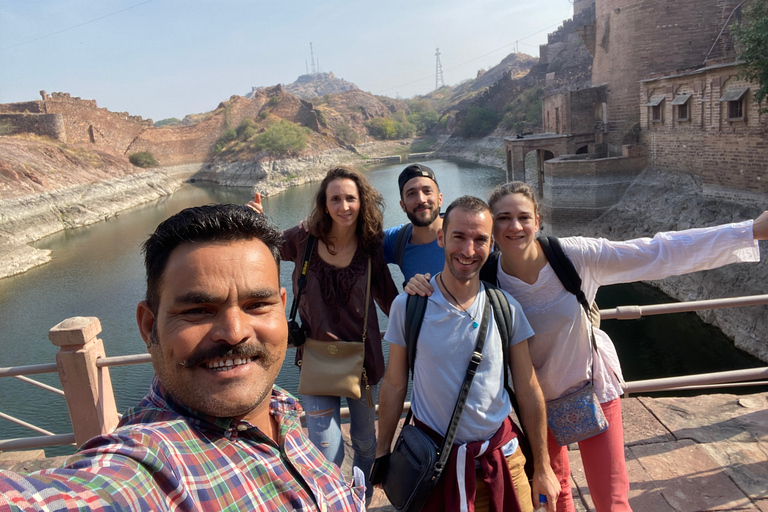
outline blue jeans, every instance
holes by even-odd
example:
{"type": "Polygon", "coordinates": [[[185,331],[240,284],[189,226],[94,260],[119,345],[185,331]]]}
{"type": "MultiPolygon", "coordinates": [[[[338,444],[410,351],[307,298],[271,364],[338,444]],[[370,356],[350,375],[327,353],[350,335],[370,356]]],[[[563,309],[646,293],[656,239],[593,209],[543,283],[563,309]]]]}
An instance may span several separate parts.
{"type": "MultiPolygon", "coordinates": [[[[340,419],[341,397],[325,396],[303,395],[303,402],[306,415],[306,422],[309,438],[318,449],[328,460],[341,467],[344,457],[344,445],[341,434],[340,425],[340,419]]],[[[370,499],[374,490],[369,481],[370,472],[375,459],[376,444],[375,423],[375,408],[368,407],[367,399],[364,393],[360,399],[345,398],[350,412],[350,433],[351,441],[354,452],[353,465],[359,467],[365,476],[366,484],[366,497],[370,499]]],[[[376,386],[370,386],[372,397],[376,397],[376,386]]]]}

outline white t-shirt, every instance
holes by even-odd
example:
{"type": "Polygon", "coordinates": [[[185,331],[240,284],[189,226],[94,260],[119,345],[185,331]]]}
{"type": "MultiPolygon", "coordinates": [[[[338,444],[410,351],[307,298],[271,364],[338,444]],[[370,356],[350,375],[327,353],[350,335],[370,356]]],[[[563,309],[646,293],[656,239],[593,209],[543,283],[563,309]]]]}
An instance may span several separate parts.
{"type": "MultiPolygon", "coordinates": [[[[603,239],[572,237],[560,239],[563,248],[572,261],[582,280],[582,289],[590,303],[594,300],[599,286],[643,280],[656,280],[675,275],[710,269],[737,262],[756,262],[760,259],[757,241],[753,239],[752,220],[735,224],[673,232],[658,233],[654,238],[643,238],[621,242],[614,242],[603,239]]],[[[546,401],[558,398],[583,386],[590,378],[591,347],[588,318],[574,295],[567,292],[549,264],[542,269],[536,282],[530,285],[503,272],[500,258],[497,270],[498,286],[513,295],[519,302],[536,335],[529,340],[529,351],[546,401]]],[[[595,359],[594,385],[601,404],[617,398],[622,394],[623,379],[615,347],[606,333],[599,329],[594,330],[600,356],[595,359]]]]}
{"type": "MultiPolygon", "coordinates": [[[[428,302],[418,340],[411,405],[415,416],[435,431],[444,435],[448,427],[477,337],[478,328],[472,326],[474,319],[480,324],[486,299],[485,286],[481,289],[472,305],[465,312],[448,302],[433,277],[431,281],[434,291],[428,302]]],[[[511,411],[511,403],[503,384],[503,356],[500,336],[491,310],[483,357],[471,386],[466,405],[462,413],[455,444],[459,444],[488,439],[496,432],[511,411]]],[[[403,293],[396,298],[391,307],[387,331],[384,338],[391,343],[405,347],[405,315],[407,294],[403,293]]],[[[510,347],[532,336],[533,332],[516,300],[506,293],[511,309],[510,347]]]]}

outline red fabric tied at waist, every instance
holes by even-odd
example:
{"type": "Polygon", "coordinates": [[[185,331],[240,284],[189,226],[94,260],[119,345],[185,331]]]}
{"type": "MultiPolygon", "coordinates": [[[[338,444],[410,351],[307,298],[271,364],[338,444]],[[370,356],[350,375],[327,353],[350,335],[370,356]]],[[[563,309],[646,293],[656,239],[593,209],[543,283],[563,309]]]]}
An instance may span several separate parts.
{"type": "MultiPolygon", "coordinates": [[[[453,445],[447,465],[439,481],[422,509],[425,512],[437,512],[466,510],[470,512],[474,512],[474,504],[476,488],[476,459],[480,464],[484,481],[490,490],[490,508],[492,512],[521,511],[505,456],[502,447],[518,436],[518,428],[508,416],[493,436],[488,441],[476,441],[462,445],[453,445]]],[[[439,446],[444,438],[414,417],[415,425],[429,435],[439,446]]]]}

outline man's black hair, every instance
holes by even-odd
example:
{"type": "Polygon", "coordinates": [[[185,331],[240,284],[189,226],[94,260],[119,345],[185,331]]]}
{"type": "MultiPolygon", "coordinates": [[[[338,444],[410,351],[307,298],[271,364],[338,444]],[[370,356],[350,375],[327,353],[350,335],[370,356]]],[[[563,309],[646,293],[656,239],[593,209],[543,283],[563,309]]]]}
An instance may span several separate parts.
{"type": "Polygon", "coordinates": [[[447,233],[448,226],[451,212],[455,209],[457,209],[468,212],[468,213],[479,214],[486,211],[491,212],[490,208],[487,203],[483,200],[474,196],[465,195],[454,200],[447,208],[443,218],[443,224],[442,226],[443,232],[447,233]]]}
{"type": "Polygon", "coordinates": [[[264,243],[270,251],[277,265],[279,276],[280,252],[283,240],[280,232],[267,222],[264,216],[246,206],[230,204],[213,204],[185,209],[162,222],[151,236],[143,243],[142,250],[145,256],[146,281],[147,285],[146,298],[151,310],[156,314],[159,301],[159,285],[170,255],[175,248],[184,243],[226,242],[257,239],[264,243]]]}

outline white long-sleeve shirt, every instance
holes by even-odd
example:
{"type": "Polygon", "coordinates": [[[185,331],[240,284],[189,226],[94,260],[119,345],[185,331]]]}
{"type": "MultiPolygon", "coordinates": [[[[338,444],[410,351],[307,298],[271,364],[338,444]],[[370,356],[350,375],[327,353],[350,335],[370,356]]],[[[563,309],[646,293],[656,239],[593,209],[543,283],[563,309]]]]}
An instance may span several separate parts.
{"type": "MultiPolygon", "coordinates": [[[[559,239],[582,279],[582,289],[590,303],[594,300],[599,286],[643,280],[657,280],[670,276],[711,269],[736,262],[756,262],[760,260],[758,244],[753,238],[752,220],[734,224],[672,232],[659,233],[652,238],[642,238],[621,242],[590,238],[572,237],[559,239]]],[[[555,399],[578,389],[589,381],[592,372],[591,361],[590,322],[574,295],[567,292],[548,263],[542,270],[532,286],[502,271],[500,257],[497,275],[499,286],[518,300],[535,333],[529,341],[531,357],[546,401],[555,399]]],[[[594,387],[601,403],[618,398],[622,393],[623,378],[615,347],[606,333],[599,329],[594,329],[599,355],[594,361],[594,387]]]]}

